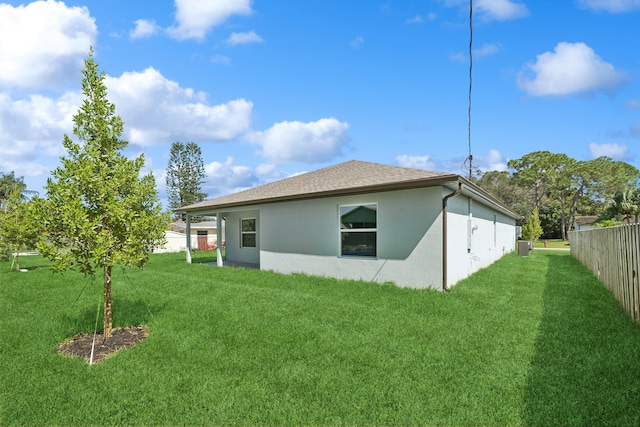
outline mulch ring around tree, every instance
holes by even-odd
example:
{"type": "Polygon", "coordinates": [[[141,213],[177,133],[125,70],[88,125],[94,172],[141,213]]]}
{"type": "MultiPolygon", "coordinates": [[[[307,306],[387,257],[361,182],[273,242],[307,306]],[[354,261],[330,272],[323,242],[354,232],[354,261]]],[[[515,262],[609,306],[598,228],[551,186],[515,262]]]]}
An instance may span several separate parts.
{"type": "Polygon", "coordinates": [[[119,351],[135,345],[147,338],[149,334],[149,330],[143,326],[133,326],[129,327],[112,329],[112,336],[105,339],[102,331],[95,334],[95,346],[94,343],[94,334],[90,333],[77,335],[63,342],[58,348],[58,353],[65,356],[84,358],[87,363],[96,364],[108,357],[119,351]],[[92,347],[93,345],[93,358],[91,358],[92,347]]]}

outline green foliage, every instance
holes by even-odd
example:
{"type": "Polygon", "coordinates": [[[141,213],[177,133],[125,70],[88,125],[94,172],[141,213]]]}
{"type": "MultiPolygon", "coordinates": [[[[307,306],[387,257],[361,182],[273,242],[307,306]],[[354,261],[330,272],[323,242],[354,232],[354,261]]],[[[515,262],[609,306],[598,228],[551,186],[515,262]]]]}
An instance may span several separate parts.
{"type": "Polygon", "coordinates": [[[9,259],[11,257],[12,253],[10,246],[2,239],[0,237],[0,261],[5,261],[9,259]]]}
{"type": "Polygon", "coordinates": [[[515,213],[519,215],[522,219],[517,221],[518,225],[522,225],[522,221],[533,208],[533,200],[527,188],[518,184],[508,172],[504,171],[489,171],[482,174],[475,182],[477,184],[492,195],[515,213]]]}
{"type": "Polygon", "coordinates": [[[532,241],[535,243],[543,233],[543,230],[540,221],[537,208],[536,207],[526,223],[522,228],[522,235],[524,240],[532,241]]]}
{"type": "Polygon", "coordinates": [[[14,172],[6,174],[4,173],[0,173],[0,209],[6,211],[6,204],[9,198],[10,194],[16,191],[20,194],[24,200],[28,194],[35,194],[35,191],[28,191],[26,185],[23,181],[23,177],[16,178],[14,172]]]}
{"type": "Polygon", "coordinates": [[[636,223],[640,221],[640,188],[636,187],[631,187],[618,192],[608,201],[606,210],[601,217],[602,219],[615,220],[619,222],[636,223]]]}
{"type": "MultiPolygon", "coordinates": [[[[577,214],[598,214],[602,212],[605,201],[618,191],[631,186],[636,186],[640,176],[640,172],[629,164],[602,157],[588,161],[577,161],[564,154],[557,154],[546,151],[536,151],[528,154],[519,159],[509,161],[508,165],[512,170],[512,178],[515,183],[528,191],[545,222],[559,219],[560,225],[559,235],[565,240],[577,214]]],[[[545,227],[545,232],[555,233],[545,227]]]]}
{"type": "Polygon", "coordinates": [[[624,224],[622,222],[614,219],[602,219],[593,224],[595,228],[596,227],[599,228],[603,228],[617,226],[624,224]]]}
{"type": "MultiPolygon", "coordinates": [[[[141,176],[144,161],[143,156],[130,160],[120,152],[129,144],[120,138],[123,130],[122,120],[115,113],[115,106],[108,101],[104,72],[100,73],[91,51],[83,72],[82,88],[85,98],[77,114],[73,118],[77,143],[65,134],[63,144],[68,154],[61,159],[62,165],[55,170],[46,185],[47,199],[36,199],[36,205],[46,231],[38,247],[41,253],[53,262],[53,269],[58,272],[77,265],[83,273],[94,275],[97,269],[103,269],[105,285],[105,312],[110,309],[110,268],[119,263],[129,266],[143,267],[147,263],[150,252],[164,242],[164,232],[168,218],[162,213],[152,173],[141,176]]],[[[109,334],[110,330],[105,319],[105,333],[109,334]]]]}
{"type": "Polygon", "coordinates": [[[552,239],[561,238],[562,234],[562,217],[561,202],[554,200],[548,200],[548,202],[543,204],[539,212],[540,223],[543,230],[541,238],[552,239]]]}
{"type": "Polygon", "coordinates": [[[155,187],[155,181],[151,173],[141,177],[144,160],[142,155],[131,161],[120,152],[128,143],[120,138],[124,126],[120,118],[115,113],[115,106],[108,101],[104,78],[105,74],[99,72],[91,53],[84,65],[82,87],[85,99],[74,119],[74,133],[80,141],[75,142],[65,134],[63,145],[67,151],[67,156],[62,158],[62,165],[54,171],[46,186],[47,200],[39,200],[40,213],[44,218],[47,239],[40,244],[41,252],[54,262],[54,269],[62,270],[77,264],[83,273],[94,274],[96,269],[114,265],[122,261],[125,265],[142,267],[147,261],[149,253],[163,241],[166,217],[161,214],[161,208],[155,187]]]}
{"type": "Polygon", "coordinates": [[[24,259],[29,274],[7,274],[7,263],[0,264],[0,336],[3,340],[0,361],[0,425],[265,425],[308,425],[587,426],[640,424],[640,330],[596,277],[565,251],[533,251],[529,257],[507,256],[455,286],[449,294],[352,281],[184,263],[184,253],[153,255],[146,269],[114,269],[114,302],[120,309],[116,327],[142,323],[150,329],[149,339],[90,368],[83,360],[62,357],[54,351],[63,340],[78,333],[93,331],[101,288],[75,271],[51,276],[42,257],[24,259]]]}
{"type": "Polygon", "coordinates": [[[576,161],[563,154],[557,154],[546,151],[536,151],[528,154],[519,159],[515,159],[508,162],[508,167],[514,170],[513,177],[515,182],[522,187],[529,189],[533,198],[534,207],[540,209],[542,203],[545,196],[551,191],[566,186],[566,180],[562,179],[565,175],[561,172],[576,161]]]}
{"type": "Polygon", "coordinates": [[[171,147],[169,160],[167,168],[166,181],[169,209],[175,209],[202,201],[208,196],[201,190],[206,176],[200,147],[191,141],[186,144],[179,142],[174,142],[171,147]]]}
{"type": "Polygon", "coordinates": [[[14,185],[13,189],[9,191],[3,203],[3,207],[0,213],[0,259],[6,259],[12,253],[16,253],[16,259],[15,266],[18,271],[20,269],[18,253],[22,248],[34,248],[41,232],[40,224],[33,214],[33,203],[24,201],[22,193],[25,189],[20,185],[14,185]]]}

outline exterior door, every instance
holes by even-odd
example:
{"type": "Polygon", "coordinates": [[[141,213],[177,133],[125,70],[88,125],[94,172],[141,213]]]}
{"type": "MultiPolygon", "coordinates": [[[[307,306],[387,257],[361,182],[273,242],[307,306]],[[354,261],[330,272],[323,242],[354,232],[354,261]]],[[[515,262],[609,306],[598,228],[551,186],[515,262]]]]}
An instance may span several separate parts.
{"type": "Polygon", "coordinates": [[[199,250],[203,251],[208,249],[208,230],[200,231],[201,230],[197,231],[197,244],[198,250],[199,250]]]}

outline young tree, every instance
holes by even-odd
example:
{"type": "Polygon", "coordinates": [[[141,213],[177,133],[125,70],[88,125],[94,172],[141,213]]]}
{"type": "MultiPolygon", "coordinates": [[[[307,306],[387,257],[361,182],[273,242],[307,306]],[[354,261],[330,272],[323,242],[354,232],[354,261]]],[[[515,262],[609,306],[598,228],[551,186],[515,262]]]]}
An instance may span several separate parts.
{"type": "Polygon", "coordinates": [[[131,161],[120,152],[128,143],[120,138],[123,130],[122,119],[115,114],[115,107],[107,98],[107,91],[104,81],[105,73],[99,71],[91,49],[83,71],[82,89],[85,99],[73,119],[74,125],[73,132],[79,141],[75,142],[65,134],[63,143],[68,155],[61,158],[62,165],[54,170],[46,185],[47,199],[38,199],[37,203],[45,231],[43,238],[38,247],[42,254],[53,262],[53,271],[60,271],[76,264],[84,274],[94,275],[97,270],[102,270],[104,285],[104,337],[111,336],[113,318],[111,290],[112,280],[112,267],[119,262],[127,266],[143,267],[148,261],[150,252],[164,241],[164,232],[168,218],[161,213],[162,209],[156,192],[155,181],[151,173],[141,176],[144,160],[142,155],[131,161]]]}
{"type": "Polygon", "coordinates": [[[176,209],[189,204],[197,203],[204,200],[207,196],[201,188],[206,176],[200,147],[191,141],[186,144],[179,142],[174,142],[171,147],[169,160],[167,169],[166,180],[169,208],[176,209]]]}
{"type": "Polygon", "coordinates": [[[540,222],[537,208],[534,208],[534,210],[526,224],[522,228],[522,235],[524,240],[529,240],[535,243],[543,233],[543,230],[540,222]]]}
{"type": "Polygon", "coordinates": [[[25,247],[30,249],[34,247],[39,236],[39,231],[38,222],[32,219],[32,211],[30,202],[25,202],[22,193],[23,190],[21,186],[15,185],[12,191],[8,192],[7,197],[4,202],[4,206],[0,214],[0,246],[7,249],[0,250],[0,259],[5,257],[9,254],[14,253],[16,270],[20,270],[19,257],[19,253],[21,248],[25,247]]]}

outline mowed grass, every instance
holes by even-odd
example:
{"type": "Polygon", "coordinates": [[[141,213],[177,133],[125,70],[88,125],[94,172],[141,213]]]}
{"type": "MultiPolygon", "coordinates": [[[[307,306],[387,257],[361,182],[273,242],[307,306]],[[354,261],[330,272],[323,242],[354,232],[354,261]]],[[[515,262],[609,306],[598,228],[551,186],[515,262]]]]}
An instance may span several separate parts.
{"type": "MultiPolygon", "coordinates": [[[[150,330],[149,339],[94,366],[55,353],[60,342],[77,333],[93,331],[102,289],[100,280],[93,281],[75,272],[53,275],[40,257],[25,257],[21,263],[28,273],[8,273],[9,263],[0,264],[0,425],[545,425],[640,425],[640,329],[625,315],[607,290],[568,253],[536,251],[524,259],[512,254],[454,287],[451,293],[402,289],[395,286],[184,263],[184,254],[155,255],[146,270],[116,269],[113,288],[115,326],[146,324],[150,330]]],[[[209,260],[210,254],[198,253],[194,261],[209,260]]]]}
{"type": "Polygon", "coordinates": [[[544,248],[544,242],[547,241],[547,248],[554,249],[570,249],[570,245],[569,241],[567,241],[560,239],[539,239],[534,243],[534,248],[544,248]]]}

